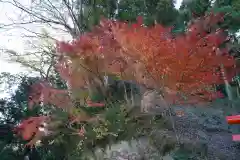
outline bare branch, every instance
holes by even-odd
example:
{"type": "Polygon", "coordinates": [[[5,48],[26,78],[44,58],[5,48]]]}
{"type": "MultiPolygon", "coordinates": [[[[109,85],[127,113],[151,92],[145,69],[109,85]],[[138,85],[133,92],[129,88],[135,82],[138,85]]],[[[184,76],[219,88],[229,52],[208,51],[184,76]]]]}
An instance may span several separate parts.
{"type": "Polygon", "coordinates": [[[69,3],[70,2],[68,2],[65,0],[63,0],[63,1],[67,8],[70,14],[74,24],[75,24],[75,26],[79,33],[81,32],[81,29],[80,29],[78,20],[71,7],[69,3]]]}
{"type": "MultiPolygon", "coordinates": [[[[12,1],[14,2],[6,1],[0,1],[0,2],[5,3],[6,3],[10,4],[24,12],[28,14],[28,15],[33,17],[35,19],[31,22],[42,24],[49,24],[47,25],[52,26],[52,24],[58,25],[62,26],[67,29],[67,30],[71,35],[75,37],[76,36],[75,29],[73,28],[69,25],[66,22],[63,18],[56,17],[54,18],[49,18],[43,15],[42,11],[37,12],[32,9],[30,9],[24,6],[19,2],[18,2],[15,0],[12,1]]],[[[56,9],[54,10],[48,9],[48,8],[43,6],[45,10],[51,11],[52,15],[57,15],[53,12],[57,10],[56,9]]],[[[18,24],[30,24],[31,21],[27,22],[21,22],[18,24]]],[[[19,23],[15,22],[12,24],[15,25],[19,23]]],[[[54,4],[47,4],[51,6],[54,4]]],[[[59,12],[59,10],[56,11],[59,12]]],[[[11,26],[9,25],[8,25],[6,26],[11,26]]]]}
{"type": "Polygon", "coordinates": [[[49,76],[51,68],[53,67],[55,63],[54,58],[54,56],[52,54],[51,61],[51,62],[47,70],[45,79],[47,80],[49,76]]]}
{"type": "Polygon", "coordinates": [[[13,30],[18,29],[22,31],[16,33],[16,35],[20,33],[20,37],[25,41],[30,50],[24,50],[25,53],[18,53],[8,48],[7,49],[3,49],[5,53],[9,54],[10,60],[12,57],[12,61],[18,62],[24,66],[28,67],[35,71],[39,72],[43,77],[48,77],[52,68],[54,64],[54,59],[57,55],[55,53],[54,45],[49,47],[38,44],[39,40],[47,40],[56,41],[59,34],[60,33],[71,35],[72,38],[76,38],[82,31],[81,28],[83,16],[83,5],[82,1],[70,0],[72,1],[66,0],[59,1],[49,0],[33,1],[29,4],[25,4],[20,0],[0,0],[0,4],[5,4],[10,5],[15,8],[17,12],[16,14],[18,18],[12,17],[8,17],[8,23],[0,22],[0,29],[13,30]],[[58,35],[54,35],[54,33],[50,33],[50,34],[43,32],[37,30],[42,27],[52,29],[58,34],[58,35]]]}
{"type": "Polygon", "coordinates": [[[19,23],[15,22],[17,23],[4,24],[0,24],[0,28],[11,27],[17,25],[24,25],[37,23],[41,23],[41,21],[35,20],[31,21],[25,22],[17,22],[19,23]]]}

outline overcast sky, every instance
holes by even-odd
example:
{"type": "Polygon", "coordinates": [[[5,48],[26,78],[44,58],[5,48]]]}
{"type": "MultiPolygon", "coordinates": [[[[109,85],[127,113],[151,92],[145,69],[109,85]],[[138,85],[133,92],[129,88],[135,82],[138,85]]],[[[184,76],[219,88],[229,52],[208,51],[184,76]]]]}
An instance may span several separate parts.
{"type": "MultiPolygon", "coordinates": [[[[0,49],[4,48],[5,49],[10,49],[15,51],[19,53],[23,53],[30,49],[28,41],[27,43],[27,38],[23,36],[30,33],[28,32],[22,28],[18,28],[16,27],[13,29],[6,30],[0,29],[0,40],[1,38],[0,45],[0,49]]],[[[16,22],[19,22],[20,16],[21,14],[21,17],[24,17],[21,10],[14,7],[10,4],[0,2],[0,13],[1,17],[0,20],[0,24],[10,24],[12,23],[11,19],[12,20],[16,22]]],[[[5,57],[8,56],[0,50],[0,73],[3,72],[19,73],[24,71],[24,68],[19,65],[19,64],[7,61],[5,60],[9,57],[5,57]]],[[[59,39],[63,39],[60,34],[59,33],[59,31],[52,30],[51,31],[49,27],[43,25],[30,24],[26,25],[23,26],[29,30],[39,33],[41,32],[43,28],[48,30],[51,34],[52,35],[59,35],[61,36],[58,36],[59,39]]],[[[19,0],[24,6],[30,4],[32,0],[19,0]]]]}

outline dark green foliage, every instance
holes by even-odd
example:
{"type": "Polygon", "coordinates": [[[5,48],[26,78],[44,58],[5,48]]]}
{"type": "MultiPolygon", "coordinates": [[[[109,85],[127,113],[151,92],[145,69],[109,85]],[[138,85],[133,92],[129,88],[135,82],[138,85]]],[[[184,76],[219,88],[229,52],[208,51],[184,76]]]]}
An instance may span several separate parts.
{"type": "Polygon", "coordinates": [[[13,137],[13,126],[9,124],[0,124],[0,141],[2,141],[6,143],[10,143],[12,141],[13,137]]]}
{"type": "Polygon", "coordinates": [[[26,117],[39,115],[38,114],[42,111],[40,111],[40,108],[35,108],[31,111],[27,110],[28,100],[28,96],[29,90],[30,85],[34,83],[40,79],[39,77],[23,77],[15,92],[16,93],[12,93],[10,98],[6,100],[5,105],[3,105],[1,112],[2,115],[4,115],[5,123],[13,125],[19,123],[19,121],[26,117]]]}
{"type": "MultiPolygon", "coordinates": [[[[31,111],[27,111],[27,106],[29,87],[31,84],[39,80],[39,77],[26,77],[22,76],[24,77],[17,79],[20,83],[16,89],[14,93],[12,93],[10,98],[5,99],[3,104],[1,105],[1,109],[0,113],[3,115],[0,130],[0,143],[2,144],[0,149],[1,149],[0,155],[1,159],[6,160],[15,160],[23,159],[24,155],[24,147],[23,147],[26,142],[24,142],[14,135],[13,129],[15,125],[19,123],[21,120],[27,118],[25,117],[35,116],[41,113],[41,109],[39,108],[35,108],[31,111]]],[[[11,85],[17,85],[14,83],[10,83],[13,84],[8,86],[11,88],[13,86],[11,85]]],[[[29,155],[34,156],[37,154],[35,153],[29,155]]],[[[10,75],[9,78],[13,77],[15,75],[10,75]]],[[[34,159],[38,160],[36,158],[36,157],[34,159]]],[[[5,80],[8,81],[8,79],[5,80]]]]}
{"type": "Polygon", "coordinates": [[[53,74],[48,77],[48,81],[56,88],[61,89],[67,89],[67,85],[65,81],[62,80],[58,72],[56,71],[54,71],[54,74],[53,74]]]}
{"type": "Polygon", "coordinates": [[[240,28],[240,12],[237,8],[236,10],[235,7],[230,5],[225,5],[227,6],[216,7],[216,5],[213,9],[214,12],[221,12],[226,14],[224,18],[223,24],[222,22],[220,26],[220,27],[226,29],[228,29],[230,33],[234,33],[238,31],[240,28]]]}
{"type": "Polygon", "coordinates": [[[147,25],[151,25],[155,23],[155,21],[164,25],[173,25],[178,15],[178,11],[174,8],[174,1],[170,0],[154,0],[150,1],[142,0],[122,0],[124,1],[120,1],[118,8],[118,13],[116,16],[117,19],[131,21],[135,21],[137,16],[142,16],[144,19],[144,23],[147,25]]]}
{"type": "Polygon", "coordinates": [[[205,13],[209,8],[211,4],[211,0],[190,0],[192,1],[188,1],[184,2],[183,0],[182,6],[181,4],[180,10],[183,11],[183,16],[185,17],[184,20],[188,21],[192,19],[193,18],[200,17],[204,15],[205,13]]]}
{"type": "Polygon", "coordinates": [[[129,99],[131,99],[133,95],[134,96],[140,95],[140,89],[138,85],[137,87],[137,84],[130,82],[118,80],[114,80],[113,83],[108,86],[108,92],[109,98],[113,101],[117,101],[122,102],[126,100],[126,98],[129,99]]]}
{"type": "Polygon", "coordinates": [[[138,16],[142,16],[144,19],[144,23],[147,25],[151,25],[155,23],[155,21],[164,25],[171,26],[169,25],[174,25],[176,20],[178,16],[178,12],[174,7],[174,1],[172,0],[150,0],[152,1],[146,0],[122,0],[118,2],[117,0],[99,0],[101,1],[93,0],[94,1],[87,0],[89,1],[84,1],[85,8],[83,18],[83,29],[89,31],[92,27],[93,26],[98,24],[101,18],[102,17],[110,19],[116,19],[131,22],[135,21],[138,16]]]}
{"type": "Polygon", "coordinates": [[[102,17],[112,19],[116,16],[116,13],[115,13],[117,6],[117,0],[85,0],[87,1],[83,1],[84,7],[83,16],[84,17],[79,17],[79,19],[83,18],[80,20],[82,28],[84,32],[85,31],[90,31],[93,26],[97,25],[102,17]]]}

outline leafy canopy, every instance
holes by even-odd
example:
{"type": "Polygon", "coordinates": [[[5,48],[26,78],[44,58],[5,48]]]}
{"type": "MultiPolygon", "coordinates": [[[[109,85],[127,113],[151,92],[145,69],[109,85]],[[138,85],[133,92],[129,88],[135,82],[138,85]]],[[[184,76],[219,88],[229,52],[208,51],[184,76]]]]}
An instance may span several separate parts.
{"type": "MultiPolygon", "coordinates": [[[[227,50],[219,47],[227,38],[221,29],[209,31],[215,24],[222,20],[223,14],[209,14],[195,22],[190,26],[185,34],[173,36],[171,33],[171,28],[166,28],[159,24],[149,27],[144,26],[140,17],[137,22],[130,25],[124,22],[109,20],[102,20],[100,26],[95,27],[92,32],[86,33],[71,42],[58,42],[57,46],[59,57],[60,57],[56,64],[56,68],[61,76],[68,84],[68,89],[58,89],[53,87],[50,83],[43,81],[32,86],[31,96],[29,100],[30,106],[41,102],[46,105],[53,105],[64,110],[70,116],[65,121],[71,129],[74,125],[74,129],[82,138],[92,131],[86,128],[83,122],[93,123],[97,122],[105,124],[107,121],[106,113],[114,106],[118,108],[123,105],[117,105],[110,100],[111,95],[108,94],[107,87],[105,79],[107,75],[112,74],[126,80],[131,80],[149,87],[162,90],[165,98],[168,103],[179,103],[186,102],[182,100],[183,95],[188,97],[187,103],[194,101],[200,102],[215,98],[214,84],[223,82],[219,68],[223,66],[232,70],[235,66],[235,62],[233,58],[227,54],[227,50]],[[92,102],[90,98],[96,92],[103,96],[98,102],[92,102]],[[97,110],[95,115],[91,115],[85,110],[91,106],[102,109],[97,110]]],[[[23,138],[28,139],[32,136],[39,136],[29,143],[33,146],[36,140],[47,134],[35,129],[43,126],[43,122],[52,124],[57,118],[53,115],[39,117],[30,119],[31,123],[24,121],[20,128],[21,132],[24,133],[28,130],[27,135],[23,134],[23,138]]],[[[57,130],[56,123],[53,124],[51,130],[57,130]]],[[[96,140],[100,136],[94,133],[96,140]]],[[[125,119],[129,118],[127,113],[125,119]]],[[[232,78],[233,74],[228,77],[232,78]]],[[[123,103],[125,107],[128,105],[123,103]]]]}

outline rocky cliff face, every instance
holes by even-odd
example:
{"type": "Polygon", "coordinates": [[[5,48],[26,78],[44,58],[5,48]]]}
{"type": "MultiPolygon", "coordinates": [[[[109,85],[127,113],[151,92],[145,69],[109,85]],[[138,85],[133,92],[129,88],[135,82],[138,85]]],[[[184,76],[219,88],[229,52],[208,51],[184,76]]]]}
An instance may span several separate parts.
{"type": "MultiPolygon", "coordinates": [[[[127,142],[122,142],[111,147],[113,148],[106,150],[105,159],[118,160],[144,160],[142,159],[151,160],[151,159],[156,160],[162,159],[167,160],[175,159],[173,160],[184,160],[188,159],[197,160],[201,160],[205,159],[210,160],[238,160],[240,156],[240,143],[233,142],[231,138],[232,134],[240,131],[238,126],[229,126],[226,122],[225,118],[226,114],[223,110],[227,107],[222,102],[211,107],[203,106],[196,107],[190,106],[177,106],[173,107],[173,113],[180,111],[185,114],[180,117],[176,115],[173,116],[173,120],[175,124],[175,130],[169,129],[152,131],[151,138],[147,136],[131,141],[131,145],[127,142]]],[[[162,108],[155,107],[155,112],[162,112],[162,108]]],[[[232,114],[236,114],[236,110],[234,110],[232,114]]]]}

